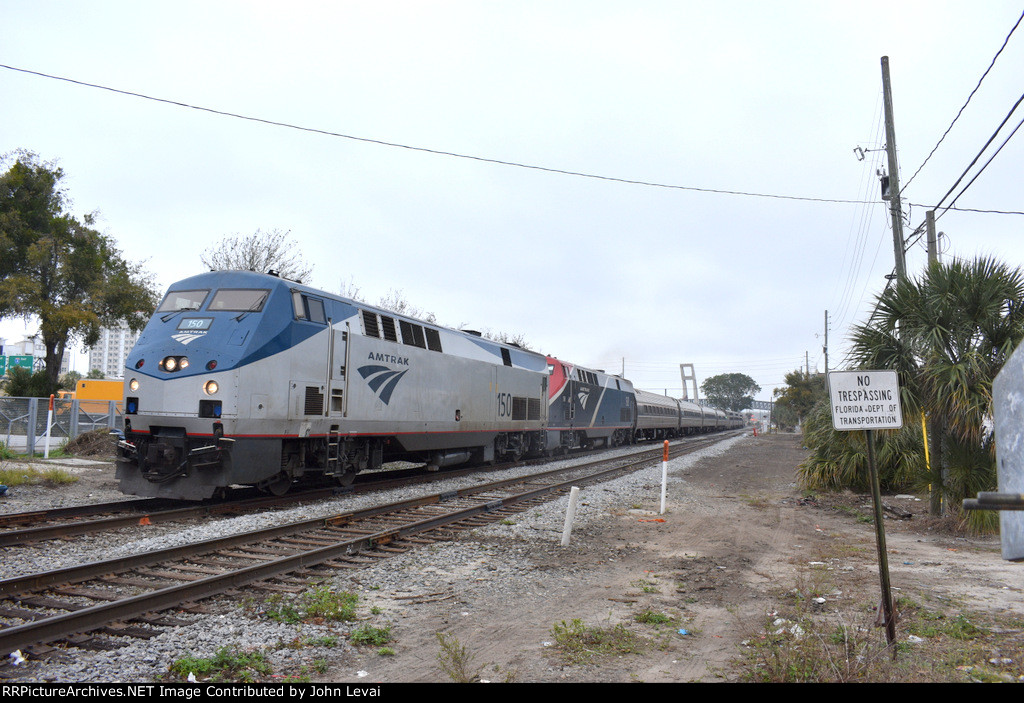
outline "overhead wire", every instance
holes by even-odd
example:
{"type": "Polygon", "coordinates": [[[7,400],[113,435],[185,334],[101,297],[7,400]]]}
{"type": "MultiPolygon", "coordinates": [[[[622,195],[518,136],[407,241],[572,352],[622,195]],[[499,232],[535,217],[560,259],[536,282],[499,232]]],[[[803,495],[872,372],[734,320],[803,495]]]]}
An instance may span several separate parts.
{"type": "MultiPolygon", "coordinates": [[[[442,150],[365,137],[232,112],[149,95],[5,64],[0,64],[0,68],[17,72],[165,104],[267,125],[400,149],[557,174],[643,186],[715,194],[833,204],[869,205],[875,203],[871,200],[855,200],[836,198],[825,198],[679,185],[589,173],[442,150]]],[[[975,210],[975,212],[992,212],[1000,214],[1024,214],[1012,211],[993,211],[975,210]]]]}
{"type": "Polygon", "coordinates": [[[783,200],[840,204],[867,204],[860,201],[712,188],[663,183],[588,173],[430,148],[347,134],[325,129],[306,127],[300,125],[191,104],[184,102],[111,87],[93,83],[4,64],[0,64],[0,68],[12,71],[156,102],[261,124],[412,151],[557,174],[634,185],[696,192],[783,200]]]}
{"type": "MultiPolygon", "coordinates": [[[[959,198],[970,188],[977,179],[988,167],[1024,123],[1024,119],[1013,129],[1003,142],[953,199],[948,207],[942,208],[943,202],[952,194],[994,141],[1017,109],[1024,101],[1024,93],[1017,100],[999,125],[949,189],[936,204],[928,207],[929,210],[937,211],[936,220],[948,212],[959,198]]],[[[904,244],[904,252],[908,251],[924,234],[924,224],[921,224],[913,231],[904,244]]]]}
{"type": "MultiPolygon", "coordinates": [[[[854,257],[851,261],[842,295],[838,304],[831,307],[834,311],[833,319],[837,327],[841,326],[845,323],[852,299],[855,283],[859,278],[870,233],[871,215],[874,211],[875,207],[862,207],[860,214],[854,257]]],[[[881,136],[884,124],[884,119],[880,104],[876,103],[876,123],[875,142],[877,143],[881,136]]],[[[861,197],[866,200],[871,188],[874,187],[869,169],[865,169],[861,197]]],[[[881,156],[875,156],[875,165],[881,156]]]]}
{"type": "MultiPolygon", "coordinates": [[[[939,209],[944,201],[953,192],[970,170],[977,162],[992,143],[1017,109],[1024,100],[1024,93],[1017,100],[1002,121],[977,154],[971,161],[947,192],[932,209],[939,209]]],[[[1016,132],[1016,127],[1010,137],[1016,132]]]]}
{"type": "Polygon", "coordinates": [[[943,134],[919,167],[907,182],[901,187],[901,192],[905,190],[921,171],[931,158],[959,119],[1004,50],[1013,34],[1024,19],[1024,14],[1023,12],[1009,32],[987,68],[982,75],[977,84],[968,96],[965,102],[943,134]]]}
{"type": "MultiPolygon", "coordinates": [[[[1010,38],[1024,19],[1024,12],[1010,31],[988,67],[949,127],[915,173],[900,189],[901,195],[932,156],[961,115],[1007,45],[1010,38]]],[[[1023,94],[1016,102],[1003,120],[969,164],[942,198],[934,205],[908,204],[936,211],[962,181],[988,148],[1024,99],[1023,94]]],[[[937,217],[940,217],[950,210],[994,214],[1024,215],[1023,211],[984,210],[954,207],[956,201],[972,185],[1024,123],[1023,119],[982,167],[937,217]]],[[[878,311],[878,303],[895,278],[895,265],[887,277],[886,284],[882,292],[878,295],[865,324],[870,325],[878,311]]],[[[904,254],[921,239],[926,229],[923,222],[904,240],[903,248],[904,254]]]]}

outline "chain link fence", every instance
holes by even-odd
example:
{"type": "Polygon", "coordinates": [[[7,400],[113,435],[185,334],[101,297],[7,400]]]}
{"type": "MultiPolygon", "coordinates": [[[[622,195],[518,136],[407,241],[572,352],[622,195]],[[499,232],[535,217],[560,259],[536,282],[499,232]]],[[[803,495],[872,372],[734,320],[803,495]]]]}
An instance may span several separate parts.
{"type": "Polygon", "coordinates": [[[31,455],[43,449],[47,430],[47,421],[49,416],[50,445],[51,449],[58,447],[64,442],[86,432],[98,429],[113,431],[123,430],[123,417],[115,401],[105,401],[70,399],[54,399],[53,414],[49,414],[49,398],[28,398],[0,396],[0,432],[4,433],[0,438],[10,450],[31,455]]]}

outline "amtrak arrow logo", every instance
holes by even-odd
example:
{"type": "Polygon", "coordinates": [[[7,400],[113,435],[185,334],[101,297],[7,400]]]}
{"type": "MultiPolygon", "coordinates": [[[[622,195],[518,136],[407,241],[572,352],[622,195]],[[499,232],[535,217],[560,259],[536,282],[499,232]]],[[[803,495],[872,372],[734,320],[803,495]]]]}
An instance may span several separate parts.
{"type": "Polygon", "coordinates": [[[205,335],[204,334],[182,333],[172,335],[172,338],[178,341],[184,345],[186,345],[195,340],[205,335]]]}
{"type": "Polygon", "coordinates": [[[369,387],[376,392],[379,398],[387,405],[395,388],[404,375],[408,372],[408,369],[401,371],[395,371],[385,366],[377,365],[367,365],[357,369],[361,376],[368,381],[369,387]]]}
{"type": "Polygon", "coordinates": [[[577,396],[582,408],[585,410],[589,399],[589,389],[584,389],[579,392],[577,396]]]}

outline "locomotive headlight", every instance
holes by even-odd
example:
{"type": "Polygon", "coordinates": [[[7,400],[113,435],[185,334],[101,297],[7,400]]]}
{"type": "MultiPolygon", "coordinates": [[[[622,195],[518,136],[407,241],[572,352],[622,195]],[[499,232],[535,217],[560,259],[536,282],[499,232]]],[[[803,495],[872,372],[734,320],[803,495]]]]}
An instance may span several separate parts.
{"type": "Polygon", "coordinates": [[[185,369],[189,366],[189,362],[188,358],[183,356],[179,357],[169,356],[161,360],[159,365],[162,370],[170,373],[185,369]]]}
{"type": "Polygon", "coordinates": [[[132,392],[136,392],[140,385],[138,380],[134,378],[129,381],[129,388],[132,392]]]}
{"type": "Polygon", "coordinates": [[[213,395],[217,393],[219,389],[219,385],[215,380],[210,380],[205,383],[203,388],[205,393],[208,395],[213,395]]]}

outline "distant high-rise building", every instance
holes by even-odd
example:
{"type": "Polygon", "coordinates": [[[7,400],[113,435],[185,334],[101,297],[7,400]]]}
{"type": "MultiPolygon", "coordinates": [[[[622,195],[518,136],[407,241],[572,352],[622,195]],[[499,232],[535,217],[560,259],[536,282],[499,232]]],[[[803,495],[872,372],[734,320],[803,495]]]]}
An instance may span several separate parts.
{"type": "Polygon", "coordinates": [[[89,349],[89,364],[87,373],[98,369],[106,378],[123,378],[125,365],[128,354],[139,337],[140,332],[133,332],[125,324],[118,327],[101,329],[99,341],[89,349]]]}

